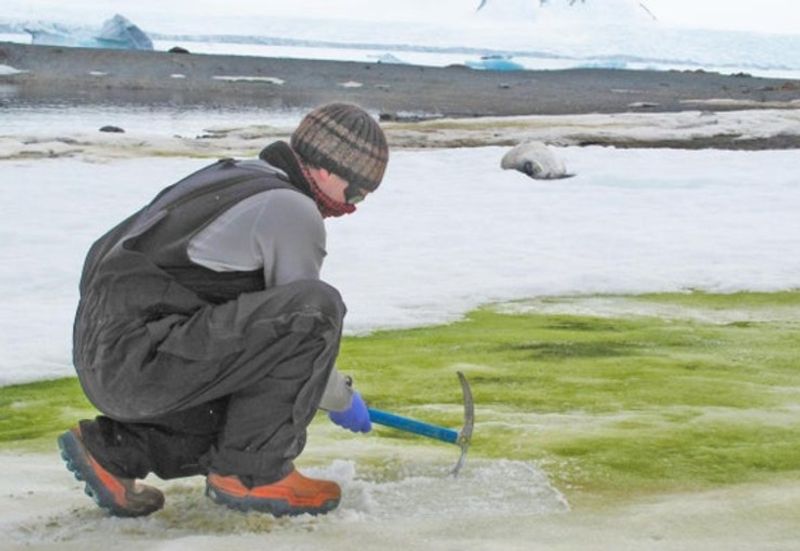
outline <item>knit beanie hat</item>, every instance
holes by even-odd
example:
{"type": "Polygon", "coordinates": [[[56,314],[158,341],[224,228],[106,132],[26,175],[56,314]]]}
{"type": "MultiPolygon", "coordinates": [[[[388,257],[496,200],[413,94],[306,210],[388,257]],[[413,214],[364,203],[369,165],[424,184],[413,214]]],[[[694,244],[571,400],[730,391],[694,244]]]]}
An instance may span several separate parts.
{"type": "Polygon", "coordinates": [[[325,169],[361,188],[374,191],[382,180],[388,160],[388,148],[385,136],[379,125],[367,112],[355,105],[343,103],[331,103],[317,108],[306,115],[291,137],[291,147],[303,161],[312,166],[325,169]]]}

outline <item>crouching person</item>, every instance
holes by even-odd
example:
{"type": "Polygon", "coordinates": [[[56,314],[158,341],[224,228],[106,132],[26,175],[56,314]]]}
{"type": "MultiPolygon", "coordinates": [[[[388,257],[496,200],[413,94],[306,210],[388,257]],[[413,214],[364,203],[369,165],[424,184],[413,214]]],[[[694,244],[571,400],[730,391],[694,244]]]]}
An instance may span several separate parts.
{"type": "Polygon", "coordinates": [[[204,168],[160,192],[149,204],[106,233],[91,247],[84,266],[74,330],[74,363],[85,394],[104,415],[82,422],[58,438],[62,457],[99,506],[118,516],[144,516],[164,507],[162,491],[136,481],[151,472],[163,479],[206,475],[206,494],[216,502],[240,510],[258,510],[278,515],[327,512],[338,506],[341,488],[334,482],[303,477],[292,464],[305,446],[306,430],[318,408],[328,410],[332,421],[352,431],[369,432],[371,427],[364,401],[334,366],[339,349],[345,306],[337,290],[318,279],[327,241],[323,218],[353,213],[357,203],[378,187],[388,160],[388,146],[381,128],[367,113],[352,104],[328,104],[313,110],[303,119],[289,141],[269,144],[254,161],[222,160],[204,168]]]}

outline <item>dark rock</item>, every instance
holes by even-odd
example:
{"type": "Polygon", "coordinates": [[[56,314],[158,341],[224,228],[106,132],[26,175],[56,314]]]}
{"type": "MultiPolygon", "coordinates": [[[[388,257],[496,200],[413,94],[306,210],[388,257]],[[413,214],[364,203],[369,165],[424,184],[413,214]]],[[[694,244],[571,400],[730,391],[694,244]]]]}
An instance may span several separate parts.
{"type": "Polygon", "coordinates": [[[179,46],[175,46],[168,50],[169,53],[188,54],[190,53],[189,50],[179,46]]]}
{"type": "Polygon", "coordinates": [[[498,84],[498,86],[499,89],[509,89],[511,88],[511,84],[507,83],[502,83],[498,84]]]}
{"type": "Polygon", "coordinates": [[[752,75],[748,73],[742,72],[738,72],[740,73],[735,73],[731,75],[732,77],[741,78],[752,78],[752,75]]]}
{"type": "Polygon", "coordinates": [[[118,133],[125,133],[124,129],[121,128],[116,126],[111,125],[107,125],[102,127],[98,130],[101,132],[118,133]]]}

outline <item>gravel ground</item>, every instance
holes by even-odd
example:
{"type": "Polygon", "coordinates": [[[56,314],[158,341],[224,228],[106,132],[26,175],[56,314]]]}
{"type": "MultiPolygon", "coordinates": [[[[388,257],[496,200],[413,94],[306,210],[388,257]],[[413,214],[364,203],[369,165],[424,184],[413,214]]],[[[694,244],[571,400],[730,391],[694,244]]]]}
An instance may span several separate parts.
{"type": "Polygon", "coordinates": [[[697,100],[730,100],[713,105],[716,111],[734,109],[800,105],[800,85],[800,81],[700,72],[668,72],[591,69],[503,72],[479,71],[460,66],[441,68],[389,64],[90,49],[24,45],[0,42],[0,64],[15,68],[20,73],[0,75],[0,85],[5,102],[61,101],[74,103],[115,102],[149,105],[162,104],[280,108],[300,108],[334,100],[347,100],[389,115],[413,113],[455,117],[502,115],[565,114],[634,112],[672,112],[698,109],[697,100]]]}

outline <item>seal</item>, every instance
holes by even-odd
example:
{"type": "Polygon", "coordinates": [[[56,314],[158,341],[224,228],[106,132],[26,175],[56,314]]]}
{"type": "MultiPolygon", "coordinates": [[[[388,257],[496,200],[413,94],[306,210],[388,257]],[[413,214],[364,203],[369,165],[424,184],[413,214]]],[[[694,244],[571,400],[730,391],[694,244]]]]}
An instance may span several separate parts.
{"type": "Polygon", "coordinates": [[[565,164],[553,152],[548,146],[540,142],[525,142],[514,147],[503,156],[501,163],[501,169],[515,169],[535,179],[559,179],[571,177],[575,174],[567,174],[565,164]]]}

